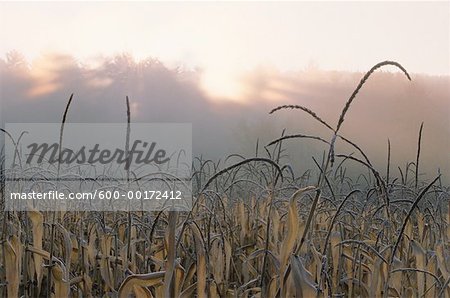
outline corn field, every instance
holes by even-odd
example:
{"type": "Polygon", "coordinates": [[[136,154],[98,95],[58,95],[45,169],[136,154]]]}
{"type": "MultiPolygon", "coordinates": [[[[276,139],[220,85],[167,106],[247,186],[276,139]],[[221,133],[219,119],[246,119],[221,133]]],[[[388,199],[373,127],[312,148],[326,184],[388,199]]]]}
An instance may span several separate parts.
{"type": "MultiPolygon", "coordinates": [[[[386,65],[397,67],[411,80],[406,70],[398,62],[386,61],[374,66],[361,80],[346,103],[336,125],[331,125],[307,107],[289,105],[277,107],[270,112],[275,118],[277,111],[287,109],[318,122],[330,131],[327,137],[301,134],[283,135],[266,146],[257,149],[254,157],[248,158],[234,154],[219,162],[195,157],[192,167],[194,206],[190,212],[159,211],[145,212],[44,212],[33,210],[20,212],[4,211],[1,219],[0,296],[9,297],[307,297],[450,297],[450,190],[439,173],[427,181],[420,176],[420,153],[423,123],[418,133],[417,157],[403,168],[391,169],[390,146],[385,169],[377,169],[359,146],[339,133],[353,101],[373,72],[386,65]],[[328,149],[320,160],[313,158],[317,167],[299,175],[284,160],[283,144],[288,141],[323,142],[328,149]],[[354,149],[354,154],[338,153],[335,144],[341,141],[354,149]],[[354,165],[367,169],[356,178],[347,173],[347,168],[354,165]]],[[[63,117],[64,124],[70,100],[63,117]]]]}

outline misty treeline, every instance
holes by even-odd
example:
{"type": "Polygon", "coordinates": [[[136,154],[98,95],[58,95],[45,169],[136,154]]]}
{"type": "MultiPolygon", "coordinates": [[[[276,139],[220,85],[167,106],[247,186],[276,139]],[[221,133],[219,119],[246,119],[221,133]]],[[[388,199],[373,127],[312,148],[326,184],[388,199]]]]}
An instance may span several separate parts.
{"type": "MultiPolygon", "coordinates": [[[[90,61],[82,62],[71,56],[62,54],[47,54],[28,62],[20,52],[12,51],[0,59],[0,103],[2,127],[8,122],[60,122],[60,112],[70,94],[74,93],[76,98],[68,122],[103,123],[126,122],[123,101],[126,95],[130,97],[133,122],[189,122],[193,124],[193,144],[194,155],[223,160],[227,154],[238,153],[250,157],[255,155],[256,143],[259,139],[259,155],[264,155],[264,145],[280,135],[285,128],[286,134],[303,133],[328,137],[329,132],[303,114],[293,111],[284,111],[271,116],[267,113],[278,104],[299,104],[308,107],[319,114],[328,122],[335,123],[345,102],[362,76],[360,72],[326,71],[313,66],[296,71],[283,71],[262,67],[249,71],[242,76],[243,93],[239,95],[239,101],[213,98],[204,91],[201,84],[203,72],[201,68],[192,69],[182,66],[168,66],[155,58],[136,60],[129,54],[119,54],[113,57],[98,57],[90,61]]],[[[404,167],[406,162],[414,159],[419,127],[424,121],[422,157],[424,174],[434,175],[438,169],[447,177],[450,170],[448,151],[450,147],[450,85],[448,76],[434,76],[412,73],[412,82],[405,80],[401,74],[388,68],[374,74],[361,91],[342,130],[342,134],[358,144],[380,168],[386,162],[388,138],[391,142],[391,158],[394,165],[404,167]]],[[[321,157],[325,145],[306,140],[285,141],[286,156],[299,172],[314,167],[311,156],[321,157]]],[[[353,149],[338,146],[338,150],[351,153],[353,149]]]]}

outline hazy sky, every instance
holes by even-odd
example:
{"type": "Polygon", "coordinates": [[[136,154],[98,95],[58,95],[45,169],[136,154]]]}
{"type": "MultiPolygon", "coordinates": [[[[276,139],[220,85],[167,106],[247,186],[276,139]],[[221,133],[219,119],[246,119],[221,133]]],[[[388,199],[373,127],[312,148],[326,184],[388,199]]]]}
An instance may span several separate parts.
{"type": "Polygon", "coordinates": [[[236,96],[242,88],[240,75],[259,66],[284,71],[302,69],[311,65],[326,69],[365,71],[381,60],[398,60],[412,73],[449,74],[449,33],[450,7],[449,2],[231,2],[224,3],[194,2],[173,3],[149,2],[56,3],[50,2],[17,3],[1,2],[0,7],[0,54],[3,58],[9,50],[20,50],[30,62],[47,52],[60,52],[69,54],[84,62],[89,62],[99,56],[109,56],[123,52],[129,52],[138,59],[150,56],[158,58],[167,65],[181,65],[202,70],[202,86],[212,96],[236,96]]]}

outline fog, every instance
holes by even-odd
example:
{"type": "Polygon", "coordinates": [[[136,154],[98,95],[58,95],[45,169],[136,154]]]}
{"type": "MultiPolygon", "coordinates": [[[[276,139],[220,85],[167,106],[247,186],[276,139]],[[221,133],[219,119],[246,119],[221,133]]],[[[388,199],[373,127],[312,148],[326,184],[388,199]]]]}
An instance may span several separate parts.
{"type": "MultiPolygon", "coordinates": [[[[334,127],[346,101],[364,74],[355,72],[325,71],[313,66],[293,72],[282,72],[272,68],[256,68],[246,73],[241,80],[245,90],[237,100],[211,98],[201,87],[202,70],[166,66],[157,59],[152,58],[136,61],[129,55],[125,54],[98,59],[92,64],[83,64],[66,55],[47,55],[30,64],[17,52],[12,52],[0,60],[1,114],[2,127],[9,122],[60,122],[69,95],[74,92],[74,99],[68,115],[68,122],[103,123],[126,122],[125,96],[130,96],[132,122],[189,122],[193,124],[193,155],[222,160],[229,154],[238,153],[248,157],[255,156],[256,143],[259,139],[259,155],[265,155],[263,146],[281,135],[283,128],[286,134],[300,133],[330,138],[332,134],[303,111],[296,110],[280,111],[270,115],[268,111],[277,106],[287,104],[297,104],[310,108],[334,127]]],[[[388,138],[391,142],[392,173],[398,175],[397,166],[404,168],[406,162],[415,160],[419,127],[424,121],[421,161],[421,174],[428,180],[440,169],[447,181],[450,173],[450,81],[448,76],[432,76],[416,73],[404,65],[411,75],[412,82],[393,68],[377,71],[363,87],[348,112],[341,133],[361,147],[381,173],[385,173],[388,138]]],[[[314,166],[310,156],[321,157],[325,146],[314,141],[297,139],[285,141],[288,157],[283,162],[293,164],[299,173],[314,166]]],[[[343,153],[351,153],[355,150],[341,145],[338,150],[343,153]]]]}

